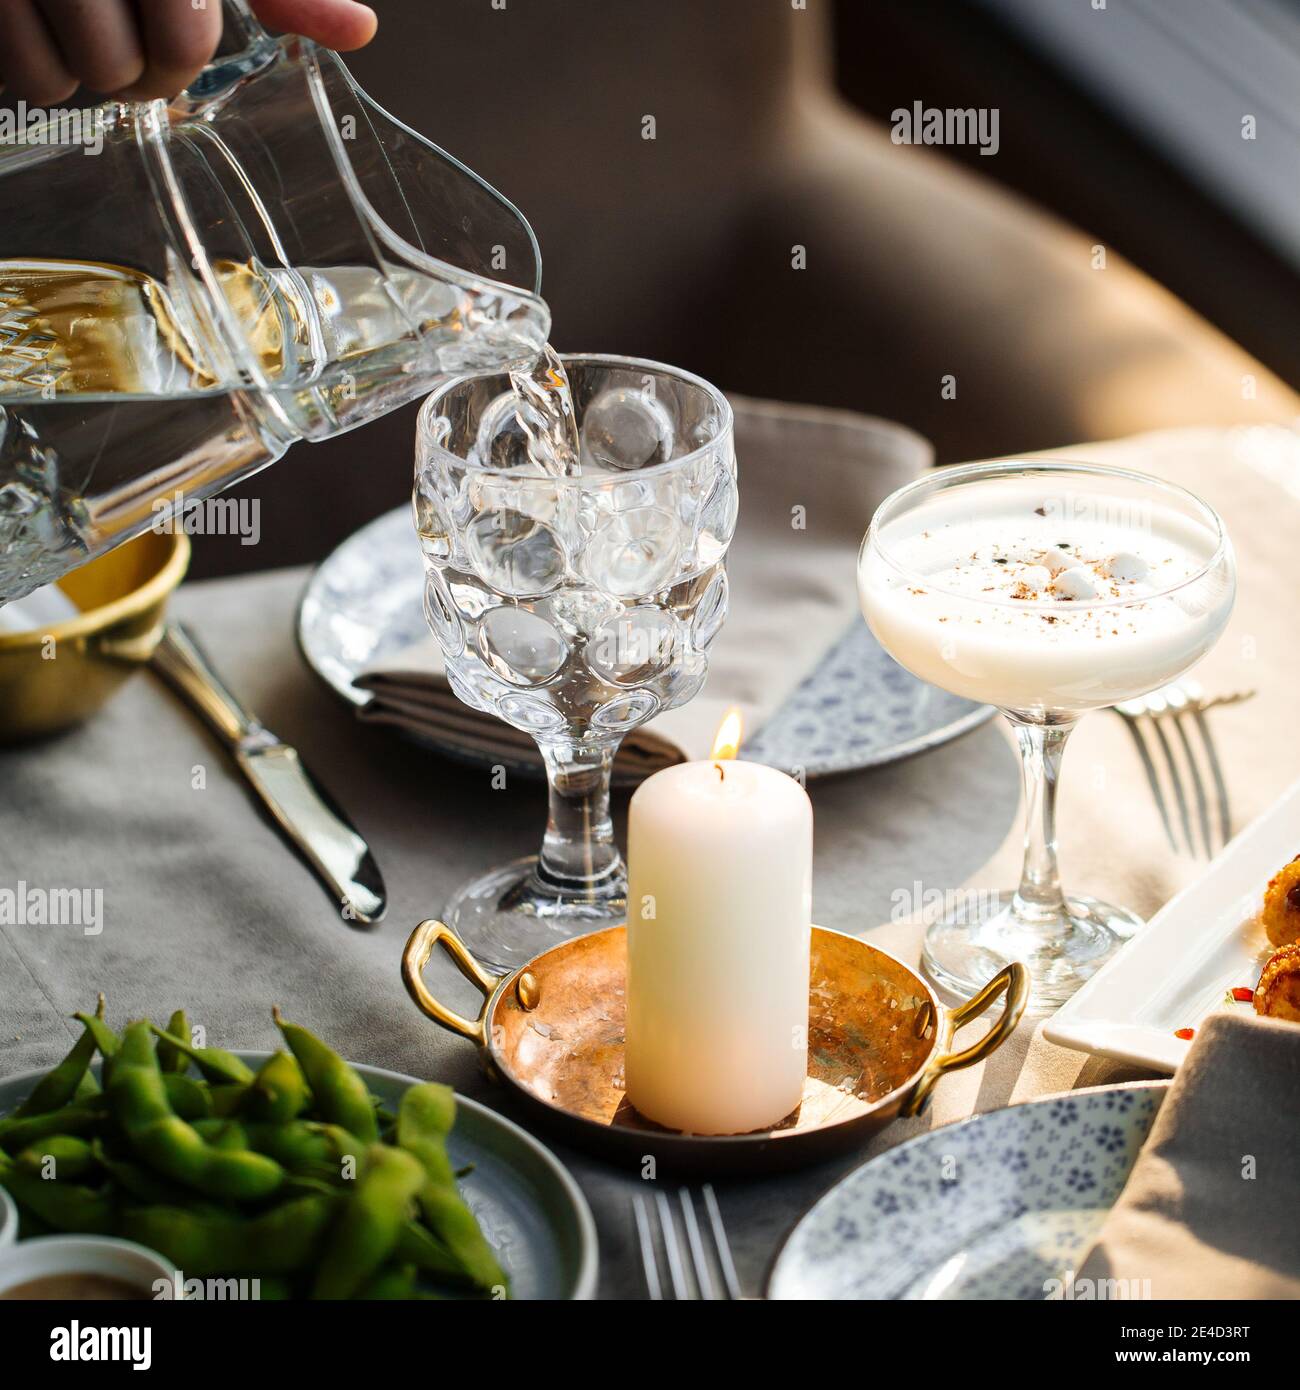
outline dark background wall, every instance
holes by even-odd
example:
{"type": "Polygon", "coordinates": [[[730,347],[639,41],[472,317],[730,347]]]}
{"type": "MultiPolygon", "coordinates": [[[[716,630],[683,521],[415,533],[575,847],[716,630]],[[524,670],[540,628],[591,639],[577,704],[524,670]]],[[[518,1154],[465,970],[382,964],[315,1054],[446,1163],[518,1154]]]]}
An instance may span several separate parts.
{"type": "MultiPolygon", "coordinates": [[[[1071,74],[1012,32],[999,16],[975,0],[840,0],[834,11],[836,81],[844,97],[870,116],[887,121],[891,111],[919,100],[932,105],[1000,108],[1002,140],[997,159],[984,159],[971,147],[953,147],[945,152],[956,163],[973,168],[1095,234],[1207,317],[1293,386],[1300,387],[1300,278],[1295,265],[1254,230],[1241,212],[1179,170],[1155,144],[1084,88],[1071,74]]],[[[1161,9],[1173,23],[1192,12],[1176,0],[1162,0],[1161,9]]],[[[1298,220],[1300,216],[1300,165],[1290,170],[1298,220]]],[[[1300,92],[1284,93],[1294,115],[1300,92]]],[[[1073,0],[1038,0],[1044,6],[1073,4],[1073,0]]]]}

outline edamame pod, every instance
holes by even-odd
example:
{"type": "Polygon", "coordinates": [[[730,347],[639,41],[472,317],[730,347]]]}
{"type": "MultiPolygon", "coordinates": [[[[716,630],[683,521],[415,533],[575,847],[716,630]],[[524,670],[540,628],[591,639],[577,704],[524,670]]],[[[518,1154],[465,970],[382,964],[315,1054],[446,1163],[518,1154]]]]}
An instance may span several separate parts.
{"type": "Polygon", "coordinates": [[[227,1118],[235,1116],[242,1110],[249,1088],[249,1083],[224,1083],[209,1086],[209,1093],[212,1104],[212,1114],[218,1117],[227,1118]]]}
{"type": "Polygon", "coordinates": [[[408,1221],[401,1231],[393,1253],[393,1260],[414,1265],[422,1272],[437,1280],[461,1286],[473,1286],[474,1282],[459,1259],[422,1225],[415,1221],[408,1221]]]}
{"type": "Polygon", "coordinates": [[[132,1199],[152,1205],[182,1205],[195,1201],[194,1195],[178,1185],[156,1174],[143,1165],[110,1152],[102,1140],[96,1139],[92,1143],[95,1159],[118,1187],[132,1199]]]}
{"type": "MultiPolygon", "coordinates": [[[[188,1070],[189,1059],[182,1050],[169,1040],[159,1040],[158,1055],[160,1069],[165,1073],[184,1073],[188,1070]]],[[[192,1037],[189,1023],[185,1011],[179,1008],[171,1015],[165,1031],[170,1036],[188,1040],[192,1037]]]]}
{"type": "Polygon", "coordinates": [[[408,1087],[401,1098],[397,1119],[400,1132],[404,1131],[410,1138],[425,1137],[445,1140],[455,1125],[455,1094],[451,1087],[441,1083],[425,1082],[408,1087]]]}
{"type": "Polygon", "coordinates": [[[318,1176],[307,1173],[298,1173],[289,1175],[281,1192],[284,1197],[293,1197],[311,1194],[324,1194],[339,1195],[337,1184],[325,1175],[318,1176]]]}
{"type": "Polygon", "coordinates": [[[248,1127],[250,1147],[273,1158],[288,1170],[329,1177],[337,1182],[343,1176],[355,1177],[360,1168],[366,1147],[339,1126],[310,1121],[294,1121],[285,1125],[253,1124],[248,1127]],[[352,1161],[351,1173],[345,1174],[343,1164],[349,1157],[352,1161]]]}
{"type": "Polygon", "coordinates": [[[245,1093],[241,1109],[251,1120],[282,1124],[294,1119],[306,1109],[311,1097],[301,1068],[293,1056],[278,1050],[262,1065],[245,1093]]]}
{"type": "Polygon", "coordinates": [[[0,1121],[0,1149],[15,1153],[56,1134],[80,1135],[90,1133],[105,1121],[106,1114],[103,1098],[97,1098],[67,1106],[53,1113],[23,1119],[11,1118],[0,1121]]]}
{"type": "Polygon", "coordinates": [[[378,1137],[378,1124],[369,1092],[363,1080],[346,1062],[305,1028],[284,1021],[278,1006],[272,1011],[275,1021],[303,1072],[320,1116],[326,1121],[338,1124],[365,1143],[373,1143],[378,1137]]]}
{"type": "Polygon", "coordinates": [[[74,1102],[85,1100],[102,1094],[101,1088],[92,1071],[88,1069],[83,1075],[77,1086],[73,1098],[74,1102]]]}
{"type": "Polygon", "coordinates": [[[224,1083],[235,1084],[252,1082],[254,1075],[252,1069],[238,1057],[224,1049],[211,1047],[195,1047],[186,1035],[183,1039],[152,1024],[147,1024],[151,1031],[164,1043],[194,1063],[207,1081],[215,1085],[224,1083]]]}
{"type": "Polygon", "coordinates": [[[212,1147],[221,1150],[246,1150],[250,1148],[249,1138],[244,1126],[234,1119],[209,1118],[196,1120],[193,1125],[196,1132],[212,1147]]]}
{"type": "Polygon", "coordinates": [[[342,1215],[331,1236],[313,1286],[313,1299],[350,1299],[388,1259],[408,1218],[417,1192],[425,1179],[424,1170],[416,1159],[405,1151],[375,1144],[367,1150],[363,1169],[351,1199],[346,1199],[342,1215]]]}
{"type": "Polygon", "coordinates": [[[95,1046],[101,1057],[103,1065],[102,1070],[105,1085],[111,1070],[112,1062],[120,1046],[120,1040],[116,1034],[98,1013],[93,1015],[80,1012],[73,1016],[77,1021],[81,1022],[94,1038],[95,1046]]]}
{"type": "MultiPolygon", "coordinates": [[[[60,1108],[72,1101],[86,1076],[96,1050],[95,1037],[89,1027],[84,1027],[82,1035],[62,1061],[43,1077],[23,1103],[13,1113],[13,1118],[22,1119],[51,1112],[60,1108]]],[[[102,1020],[104,1015],[105,997],[100,992],[95,1017],[102,1020]]]]}
{"type": "Polygon", "coordinates": [[[473,1214],[465,1204],[455,1187],[446,1187],[436,1181],[426,1181],[419,1191],[417,1199],[422,1217],[432,1233],[445,1245],[460,1262],[470,1280],[485,1291],[509,1287],[508,1278],[498,1261],[492,1248],[483,1235],[473,1214]]]}
{"type": "Polygon", "coordinates": [[[419,1160],[427,1176],[417,1197],[421,1213],[429,1229],[461,1263],[469,1279],[485,1290],[508,1285],[508,1280],[473,1215],[460,1196],[444,1141],[455,1120],[455,1098],[452,1089],[435,1082],[410,1087],[403,1095],[398,1111],[397,1138],[399,1145],[419,1160]]]}
{"type": "Polygon", "coordinates": [[[167,1256],[188,1277],[228,1276],[269,1277],[291,1274],[313,1264],[342,1198],[313,1193],[284,1203],[252,1219],[229,1213],[198,1213],[181,1208],[161,1206],[128,1209],[122,1214],[120,1234],[167,1256]]]}
{"type": "Polygon", "coordinates": [[[363,1301],[408,1301],[417,1298],[417,1271],[414,1265],[388,1265],[378,1271],[358,1295],[363,1301]]]}
{"type": "Polygon", "coordinates": [[[192,1126],[175,1115],[168,1102],[163,1076],[159,1070],[149,1022],[130,1023],[115,1061],[107,1093],[111,1109],[135,1153],[158,1172],[205,1195],[227,1200],[252,1201],[271,1195],[284,1180],[284,1170],[269,1157],[247,1150],[221,1150],[208,1145],[192,1126]]]}
{"type": "Polygon", "coordinates": [[[351,1180],[358,1176],[364,1164],[367,1146],[341,1125],[315,1122],[315,1127],[332,1147],[332,1158],[335,1175],[351,1180]]]}
{"type": "Polygon", "coordinates": [[[27,1148],[18,1155],[16,1162],[21,1169],[45,1181],[71,1181],[95,1171],[97,1167],[90,1142],[78,1136],[60,1133],[27,1148]]]}
{"type": "Polygon", "coordinates": [[[209,1088],[191,1076],[168,1072],[163,1074],[163,1084],[169,1103],[176,1114],[184,1120],[193,1121],[212,1116],[213,1105],[209,1088]]]}
{"type": "Polygon", "coordinates": [[[445,1137],[453,1128],[455,1113],[454,1093],[450,1087],[436,1083],[424,1083],[409,1088],[402,1097],[397,1117],[396,1140],[399,1146],[414,1154],[424,1166],[430,1180],[455,1188],[455,1175],[445,1147],[445,1137]]]}
{"type": "Polygon", "coordinates": [[[56,1231],[95,1234],[112,1234],[115,1223],[114,1204],[106,1194],[78,1184],[48,1181],[24,1171],[11,1159],[0,1156],[0,1183],[23,1209],[56,1231]]]}
{"type": "Polygon", "coordinates": [[[321,1127],[306,1121],[295,1121],[285,1125],[255,1124],[248,1126],[250,1147],[271,1157],[291,1172],[317,1165],[335,1167],[336,1149],[333,1140],[321,1131],[321,1127]]]}

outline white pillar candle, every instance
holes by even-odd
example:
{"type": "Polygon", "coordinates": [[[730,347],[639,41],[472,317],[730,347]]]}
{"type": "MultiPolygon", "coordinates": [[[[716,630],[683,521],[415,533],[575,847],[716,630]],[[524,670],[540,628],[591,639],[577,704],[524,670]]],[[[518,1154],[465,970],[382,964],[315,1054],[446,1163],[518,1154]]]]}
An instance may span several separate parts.
{"type": "Polygon", "coordinates": [[[704,1134],[742,1133],[774,1126],[799,1104],[807,1068],[813,812],[807,794],[793,778],[760,764],[720,759],[669,766],[641,784],[630,802],[629,828],[628,967],[625,1080],[628,1099],[645,1116],[669,1128],[704,1134]]]}

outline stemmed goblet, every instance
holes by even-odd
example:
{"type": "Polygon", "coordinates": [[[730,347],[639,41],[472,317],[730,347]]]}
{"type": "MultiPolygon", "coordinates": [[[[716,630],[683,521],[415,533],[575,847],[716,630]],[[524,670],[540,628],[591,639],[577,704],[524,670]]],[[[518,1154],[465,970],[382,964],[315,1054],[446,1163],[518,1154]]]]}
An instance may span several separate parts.
{"type": "MultiPolygon", "coordinates": [[[[888,653],[917,676],[954,693],[997,706],[1013,727],[1021,754],[1027,817],[1022,881],[1013,893],[989,894],[973,909],[962,903],[926,929],[923,964],[935,981],[957,994],[973,993],[1011,958],[1027,964],[1038,1004],[1063,1003],[1142,923],[1125,908],[1062,893],[1056,854],[1055,797],[1065,740],[1083,713],[1141,696],[1179,677],[1214,645],[1229,619],[1235,592],[1235,561],[1222,523],[1208,505],[1180,487],[1137,472],[1060,460],[983,462],[939,470],[897,491],[877,509],[858,560],[860,601],[869,625],[888,653]]],[[[1115,836],[1122,837],[1122,810],[1116,809],[1115,836]]]]}
{"type": "Polygon", "coordinates": [[[694,375],[660,364],[613,356],[565,356],[581,450],[579,466],[557,474],[534,462],[515,396],[505,375],[450,380],[426,400],[419,417],[414,508],[426,571],[425,613],[444,655],[447,677],[458,699],[531,735],[541,752],[549,788],[549,817],[539,854],[496,868],[463,885],[442,915],[480,959],[505,969],[520,965],[561,940],[622,922],[626,913],[626,877],[609,814],[610,773],[615,752],[627,732],[695,696],[707,677],[708,649],[727,612],[725,554],[736,524],[737,498],[731,410],[721,393],[694,375]]]}

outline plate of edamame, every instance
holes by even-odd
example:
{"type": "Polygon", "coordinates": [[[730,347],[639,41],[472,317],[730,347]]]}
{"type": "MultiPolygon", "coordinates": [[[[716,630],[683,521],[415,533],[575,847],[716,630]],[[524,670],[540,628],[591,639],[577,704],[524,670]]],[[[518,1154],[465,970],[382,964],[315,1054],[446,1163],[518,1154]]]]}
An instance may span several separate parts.
{"type": "MultiPolygon", "coordinates": [[[[458,1183],[462,1194],[511,1277],[511,1297],[518,1299],[589,1299],[595,1297],[598,1242],[593,1218],[581,1189],[552,1152],[524,1129],[481,1104],[457,1094],[457,1121],[448,1140],[448,1151],[456,1170],[468,1170],[458,1183]]],[[[392,1106],[397,1103],[416,1078],[361,1065],[357,1069],[375,1094],[392,1106]]],[[[267,1055],[250,1053],[249,1060],[267,1055]]]]}
{"type": "Polygon", "coordinates": [[[514,1123],[442,1086],[378,1068],[351,1065],[304,1028],[275,1015],[287,1048],[277,1052],[232,1052],[198,1044],[181,1010],[162,1028],[141,1020],[116,1033],[105,1020],[102,999],[96,1014],[79,1014],[83,1035],[56,1067],[0,1081],[0,1184],[16,1201],[24,1222],[19,1236],[58,1232],[121,1235],[167,1255],[184,1278],[258,1277],[261,1297],[586,1299],[595,1296],[597,1245],[593,1217],[576,1183],[551,1152],[514,1123]]]}

